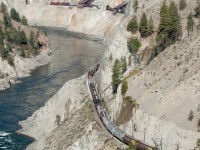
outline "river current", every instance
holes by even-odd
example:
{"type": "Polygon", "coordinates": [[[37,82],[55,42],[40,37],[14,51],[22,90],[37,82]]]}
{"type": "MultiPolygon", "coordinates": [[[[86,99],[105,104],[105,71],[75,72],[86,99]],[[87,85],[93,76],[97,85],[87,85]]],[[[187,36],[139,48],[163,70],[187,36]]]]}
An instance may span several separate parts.
{"type": "Polygon", "coordinates": [[[51,44],[51,48],[54,50],[49,64],[39,67],[32,71],[31,76],[25,78],[19,79],[22,83],[15,84],[10,88],[0,92],[0,150],[25,150],[23,149],[34,140],[30,138],[22,135],[20,135],[14,132],[21,128],[18,124],[19,121],[25,119],[29,116],[35,111],[44,105],[46,101],[50,99],[62,86],[66,82],[71,79],[76,78],[80,76],[86,72],[98,59],[102,57],[104,48],[101,42],[86,40],[79,38],[73,36],[66,31],[52,29],[48,28],[47,31],[48,37],[51,44]]]}

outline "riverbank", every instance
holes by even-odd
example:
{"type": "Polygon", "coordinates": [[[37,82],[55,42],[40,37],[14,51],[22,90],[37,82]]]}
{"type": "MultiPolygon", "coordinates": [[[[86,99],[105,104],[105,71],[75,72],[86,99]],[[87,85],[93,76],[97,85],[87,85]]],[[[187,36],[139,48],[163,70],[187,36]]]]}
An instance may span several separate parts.
{"type": "MultiPolygon", "coordinates": [[[[141,42],[142,46],[139,50],[138,55],[145,54],[155,40],[153,36],[148,38],[142,38],[139,32],[133,35],[126,31],[127,23],[135,13],[138,21],[145,11],[148,18],[153,17],[155,24],[155,28],[158,28],[159,22],[159,14],[160,8],[163,2],[162,0],[155,1],[151,0],[148,1],[142,0],[139,3],[137,12],[132,9],[133,3],[128,4],[129,12],[124,15],[118,14],[114,17],[111,12],[105,11],[105,5],[99,10],[82,9],[72,8],[67,9],[63,7],[43,6],[37,4],[33,4],[22,10],[22,13],[32,18],[32,23],[40,20],[39,24],[43,24],[46,22],[53,26],[59,26],[66,27],[68,30],[82,32],[103,37],[106,42],[106,51],[103,58],[100,84],[101,89],[105,89],[112,81],[112,68],[116,59],[121,60],[124,56],[129,64],[127,72],[123,75],[127,76],[133,69],[137,69],[141,72],[129,79],[127,96],[132,96],[138,103],[140,107],[131,113],[128,120],[126,120],[119,126],[129,134],[133,135],[142,141],[143,140],[149,144],[154,145],[161,145],[167,150],[175,149],[178,147],[184,149],[194,149],[196,143],[198,139],[199,135],[197,128],[199,117],[199,94],[198,89],[199,81],[198,77],[199,73],[199,68],[192,61],[196,62],[198,56],[196,52],[199,48],[198,44],[198,32],[193,33],[184,40],[178,42],[174,45],[166,48],[165,53],[161,54],[150,63],[152,67],[148,71],[142,70],[143,64],[139,64],[133,55],[131,55],[127,47],[127,39],[131,36],[136,36],[141,42]],[[176,122],[181,122],[181,126],[186,123],[194,127],[195,132],[188,128],[179,127],[176,122]],[[195,119],[188,121],[188,114],[193,111],[195,119]],[[39,12],[35,19],[31,16],[39,10],[39,12]],[[174,80],[175,75],[177,77],[178,85],[174,80]],[[175,115],[171,113],[174,106],[175,115]],[[163,139],[162,144],[160,144],[160,136],[163,139]],[[178,57],[180,53],[179,51],[183,52],[182,56],[178,57]],[[28,9],[33,9],[29,13],[28,9]],[[177,70],[178,72],[180,76],[177,76],[177,70]],[[187,103],[183,102],[184,98],[187,103]],[[145,132],[145,138],[144,136],[143,131],[145,132]],[[173,86],[174,90],[171,90],[173,86]],[[176,51],[179,53],[174,53],[176,51]]],[[[31,128],[34,127],[35,131],[42,131],[45,136],[35,135],[37,139],[35,147],[38,149],[37,142],[42,142],[42,146],[48,149],[55,149],[57,148],[82,150],[91,148],[86,145],[90,145],[92,149],[104,149],[101,144],[96,144],[101,142],[106,143],[107,139],[99,140],[99,133],[91,136],[87,136],[88,131],[82,130],[86,133],[80,136],[76,131],[77,125],[82,123],[80,118],[67,128],[70,133],[66,134],[65,127],[71,116],[67,116],[67,109],[61,113],[66,113],[66,118],[62,118],[61,124],[56,127],[54,115],[53,121],[49,122],[48,126],[49,130],[45,132],[46,127],[42,121],[48,119],[48,113],[60,111],[56,102],[62,94],[57,94],[52,98],[54,103],[48,111],[48,105],[41,109],[39,115],[34,115],[26,124],[25,121],[21,124],[25,127],[24,133],[33,132],[31,128]],[[77,138],[72,141],[68,140],[75,136],[77,138]],[[95,139],[92,137],[98,137],[95,139]]],[[[120,110],[125,109],[123,105],[123,97],[121,94],[121,86],[120,84],[116,95],[113,95],[111,88],[106,91],[103,96],[107,104],[110,118],[114,121],[120,113],[120,110]]],[[[181,13],[182,22],[186,22],[189,14],[190,10],[195,8],[193,3],[188,3],[189,6],[181,13]]],[[[66,98],[72,99],[78,95],[80,91],[76,89],[77,93],[66,95],[66,98]]],[[[64,93],[72,86],[69,84],[65,86],[62,92],[64,93]]],[[[75,113],[75,115],[81,116],[83,113],[75,113]]],[[[72,108],[76,107],[75,101],[72,106],[72,108]]],[[[80,99],[75,99],[79,105],[80,99]]],[[[184,30],[184,37],[188,33],[184,30]]],[[[182,26],[185,30],[186,23],[182,26]]],[[[174,1],[178,5],[178,0],[174,1]]],[[[81,110],[86,107],[80,107],[81,110]]],[[[89,129],[89,133],[93,131],[89,129]]],[[[65,99],[62,100],[67,103],[65,99]]]]}
{"type": "MultiPolygon", "coordinates": [[[[95,42],[102,43],[103,41],[103,37],[98,37],[94,35],[85,33],[83,32],[79,32],[67,30],[66,28],[60,27],[44,26],[38,26],[36,27],[45,33],[46,29],[56,31],[57,33],[64,34],[67,36],[69,36],[80,39],[93,41],[95,42]]],[[[48,35],[48,30],[47,33],[48,35]]]]}
{"type": "Polygon", "coordinates": [[[34,113],[35,111],[44,106],[47,101],[62,87],[65,82],[75,78],[79,77],[85,73],[95,61],[102,57],[103,51],[103,46],[100,41],[96,42],[73,37],[69,35],[65,34],[65,32],[60,33],[59,31],[52,30],[47,28],[48,38],[51,46],[50,46],[53,51],[50,62],[48,64],[38,67],[31,72],[31,76],[24,78],[18,79],[23,83],[15,84],[10,88],[0,92],[0,123],[0,128],[3,133],[8,133],[9,135],[5,136],[0,139],[0,150],[2,147],[6,147],[10,150],[23,150],[30,142],[27,137],[16,134],[14,132],[19,129],[18,122],[26,119],[34,113]],[[9,138],[10,143],[6,142],[9,138]]]}
{"type": "MultiPolygon", "coordinates": [[[[6,52],[2,52],[4,50],[1,50],[2,56],[0,58],[0,90],[3,90],[8,88],[12,85],[18,82],[18,79],[21,78],[26,77],[30,75],[32,70],[39,66],[45,65],[45,64],[49,63],[52,51],[49,46],[49,42],[47,37],[36,29],[36,28],[23,25],[13,20],[11,20],[12,25],[13,26],[8,29],[16,30],[17,27],[19,31],[19,36],[21,31],[23,34],[24,32],[24,39],[26,40],[25,44],[20,44],[12,42],[12,40],[8,41],[7,40],[5,36],[4,42],[6,43],[4,46],[6,50],[6,52]],[[32,48],[29,44],[30,34],[32,33],[33,38],[33,42],[36,48],[32,48]],[[8,47],[10,47],[10,50],[8,50],[8,47]]],[[[1,13],[1,20],[3,16],[1,13]]]]}

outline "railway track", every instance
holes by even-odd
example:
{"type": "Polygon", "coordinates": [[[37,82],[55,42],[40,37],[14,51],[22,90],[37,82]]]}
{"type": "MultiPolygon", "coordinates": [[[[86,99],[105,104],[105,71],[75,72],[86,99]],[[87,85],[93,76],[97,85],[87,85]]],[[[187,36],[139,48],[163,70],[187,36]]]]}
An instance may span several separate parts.
{"type": "Polygon", "coordinates": [[[94,68],[90,69],[88,72],[88,83],[89,91],[91,95],[94,105],[96,109],[96,111],[100,119],[100,120],[105,127],[107,131],[108,131],[115,137],[123,143],[128,145],[132,145],[138,150],[156,150],[158,149],[153,146],[149,145],[127,134],[122,130],[119,128],[113,123],[110,120],[105,109],[105,108],[102,107],[100,100],[99,95],[96,89],[95,84],[93,80],[93,77],[98,70],[100,66],[100,63],[97,63],[94,68]]]}

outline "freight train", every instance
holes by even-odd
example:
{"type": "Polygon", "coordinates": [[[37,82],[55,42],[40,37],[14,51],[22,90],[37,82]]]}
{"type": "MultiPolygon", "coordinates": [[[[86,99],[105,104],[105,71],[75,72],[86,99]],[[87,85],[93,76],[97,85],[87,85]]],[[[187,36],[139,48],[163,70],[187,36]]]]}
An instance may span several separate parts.
{"type": "Polygon", "coordinates": [[[50,5],[55,5],[68,6],[71,4],[67,2],[51,2],[50,5]]]}
{"type": "Polygon", "coordinates": [[[131,136],[127,134],[110,121],[106,111],[101,104],[100,99],[95,87],[95,84],[92,79],[95,74],[98,70],[100,66],[100,63],[97,63],[94,68],[89,70],[88,73],[88,84],[89,88],[92,98],[93,101],[97,112],[99,117],[103,124],[109,132],[119,140],[124,143],[128,145],[130,145],[130,144],[136,147],[137,150],[156,150],[158,149],[154,147],[146,144],[131,136]]]}
{"type": "Polygon", "coordinates": [[[125,13],[125,8],[129,1],[130,0],[127,0],[125,1],[113,8],[108,5],[106,6],[106,10],[113,11],[113,15],[116,15],[118,13],[125,13]]]}
{"type": "Polygon", "coordinates": [[[65,6],[77,6],[78,8],[91,7],[95,7],[99,9],[100,9],[98,6],[98,5],[91,4],[90,1],[91,0],[80,0],[77,4],[73,3],[75,4],[71,4],[67,2],[50,2],[50,5],[65,6]]]}

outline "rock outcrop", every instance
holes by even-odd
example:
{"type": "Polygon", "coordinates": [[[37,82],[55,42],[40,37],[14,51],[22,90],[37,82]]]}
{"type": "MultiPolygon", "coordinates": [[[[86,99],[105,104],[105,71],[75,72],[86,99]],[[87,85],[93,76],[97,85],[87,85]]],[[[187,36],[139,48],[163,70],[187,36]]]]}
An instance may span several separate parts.
{"type": "MultiPolygon", "coordinates": [[[[107,48],[102,62],[101,75],[101,90],[103,90],[111,84],[112,68],[115,59],[119,59],[124,55],[128,61],[131,61],[130,66],[124,76],[126,76],[134,69],[138,69],[139,73],[135,76],[128,79],[128,83],[129,88],[126,95],[131,96],[138,102],[140,108],[134,110],[131,118],[120,125],[121,128],[131,135],[150,144],[162,145],[164,149],[169,150],[178,148],[185,150],[194,149],[197,140],[200,136],[196,127],[199,116],[199,76],[198,59],[199,55],[198,51],[199,47],[199,31],[196,30],[191,36],[187,36],[187,32],[183,29],[183,36],[181,40],[167,49],[150,63],[150,65],[140,70],[144,66],[138,63],[135,58],[129,52],[127,46],[127,38],[131,35],[126,30],[127,23],[133,13],[132,4],[128,5],[127,14],[123,15],[119,14],[113,17],[112,12],[107,12],[103,9],[97,10],[87,8],[80,10],[76,8],[67,9],[63,7],[47,6],[42,5],[39,9],[40,4],[33,5],[36,1],[32,1],[32,5],[26,7],[20,12],[32,20],[32,24],[39,20],[39,25],[44,25],[46,21],[50,26],[64,27],[70,30],[104,37],[107,48]],[[194,113],[194,119],[188,122],[188,115],[191,109],[194,113]],[[36,20],[30,14],[36,14],[36,20]],[[41,16],[35,13],[38,9],[41,16]],[[29,15],[28,9],[32,11],[29,15]],[[49,10],[55,10],[50,13],[49,10]],[[52,17],[57,19],[48,19],[52,17]]],[[[107,139],[94,126],[94,120],[91,114],[91,107],[88,99],[87,90],[85,84],[86,77],[83,76],[65,84],[63,88],[42,108],[34,113],[32,117],[20,123],[23,127],[21,133],[27,134],[36,138],[36,142],[28,148],[36,149],[40,148],[54,149],[58,148],[69,149],[99,149],[105,148],[101,144],[107,139]],[[56,115],[60,115],[61,123],[57,128],[56,119],[56,115]],[[66,115],[66,112],[70,106],[75,108],[69,110],[70,114],[66,115]],[[81,123],[88,129],[84,129],[76,123],[81,123]],[[85,94],[80,94],[81,88],[85,94]],[[73,101],[69,103],[69,98],[73,101]],[[81,117],[80,118],[80,114],[85,114],[81,117]],[[102,139],[98,142],[101,135],[102,139]]],[[[121,93],[121,86],[120,84],[117,94],[113,96],[110,87],[103,95],[106,101],[111,119],[115,121],[118,116],[120,116],[123,100],[121,93]]],[[[146,12],[148,16],[153,15],[156,28],[159,23],[159,11],[162,1],[160,0],[155,1],[151,0],[141,0],[139,3],[139,8],[136,14],[139,20],[142,12],[146,12]]],[[[184,11],[180,12],[184,29],[186,26],[186,17],[191,9],[194,9],[195,4],[188,1],[188,6],[184,11]]],[[[142,42],[142,46],[138,53],[142,53],[146,47],[151,46],[151,38],[142,39],[138,33],[135,34],[142,42]]],[[[102,6],[108,4],[107,0],[102,6]]],[[[16,7],[20,9],[21,5],[16,7]]]]}
{"type": "MultiPolygon", "coordinates": [[[[40,66],[48,63],[50,60],[51,49],[49,47],[48,39],[44,34],[40,33],[38,29],[24,25],[13,20],[11,20],[12,26],[14,29],[24,31],[28,38],[31,32],[32,31],[36,36],[38,33],[38,37],[36,39],[39,43],[41,46],[38,50],[39,54],[35,56],[31,54],[30,49],[29,52],[29,56],[25,57],[25,58],[21,56],[21,54],[20,50],[22,49],[26,50],[28,51],[25,46],[23,48],[19,45],[15,46],[12,45],[14,43],[6,41],[5,43],[9,44],[13,46],[12,48],[12,52],[10,52],[10,56],[12,54],[13,64],[12,66],[6,59],[2,59],[2,57],[0,57],[0,90],[2,90],[8,88],[13,84],[16,83],[18,78],[29,76],[32,70],[38,66],[40,66]]],[[[2,22],[3,18],[3,14],[1,13],[0,13],[0,19],[2,22]]],[[[8,46],[5,44],[4,47],[8,46]]],[[[27,48],[30,48],[27,46],[26,44],[27,48]]]]}

